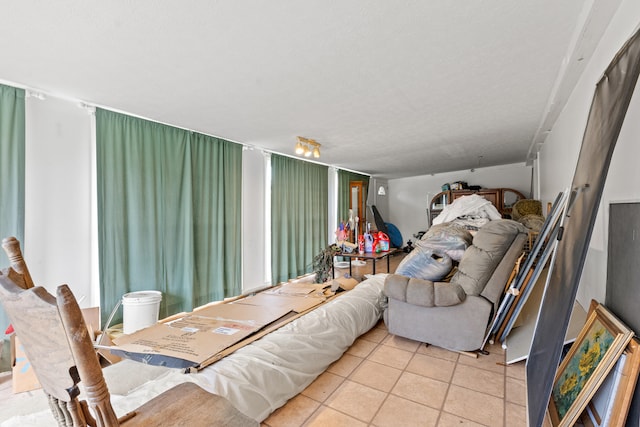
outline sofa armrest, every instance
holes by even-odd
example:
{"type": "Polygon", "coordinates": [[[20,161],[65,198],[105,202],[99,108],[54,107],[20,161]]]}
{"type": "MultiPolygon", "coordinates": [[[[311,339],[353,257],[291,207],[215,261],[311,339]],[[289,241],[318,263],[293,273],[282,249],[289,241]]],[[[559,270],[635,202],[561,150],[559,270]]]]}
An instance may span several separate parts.
{"type": "Polygon", "coordinates": [[[462,287],[459,285],[446,282],[434,282],[427,280],[412,278],[395,274],[390,274],[385,278],[384,292],[387,297],[411,304],[426,307],[442,307],[451,306],[459,304],[465,300],[466,295],[462,287]]]}

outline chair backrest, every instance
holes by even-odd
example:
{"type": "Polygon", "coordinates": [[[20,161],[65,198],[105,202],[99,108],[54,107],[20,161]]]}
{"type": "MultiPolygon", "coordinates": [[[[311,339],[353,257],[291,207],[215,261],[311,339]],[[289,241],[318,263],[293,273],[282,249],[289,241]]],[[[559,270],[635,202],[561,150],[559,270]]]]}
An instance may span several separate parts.
{"type": "Polygon", "coordinates": [[[58,399],[67,402],[78,396],[79,392],[76,384],[80,381],[58,311],[55,298],[42,287],[35,287],[24,289],[18,285],[21,276],[11,268],[0,270],[0,299],[23,347],[26,355],[36,374],[44,391],[58,399]]]}
{"type": "MultiPolygon", "coordinates": [[[[50,396],[50,404],[59,425],[86,426],[88,414],[79,405],[77,398],[79,394],[78,382],[82,378],[89,403],[96,414],[98,426],[117,426],[118,422],[110,402],[110,398],[97,356],[77,302],[67,285],[63,285],[58,288],[56,300],[45,288],[38,286],[27,286],[31,280],[30,274],[27,278],[12,267],[0,270],[0,299],[39,381],[45,393],[50,396]]],[[[2,244],[15,265],[14,260],[23,261],[22,271],[29,275],[18,245],[5,245],[6,238],[2,244]]]]}
{"type": "Polygon", "coordinates": [[[2,246],[8,256],[12,269],[20,275],[18,279],[22,282],[18,284],[23,288],[26,289],[34,287],[34,284],[27,266],[23,258],[19,241],[14,237],[7,237],[2,240],[2,246]]]}

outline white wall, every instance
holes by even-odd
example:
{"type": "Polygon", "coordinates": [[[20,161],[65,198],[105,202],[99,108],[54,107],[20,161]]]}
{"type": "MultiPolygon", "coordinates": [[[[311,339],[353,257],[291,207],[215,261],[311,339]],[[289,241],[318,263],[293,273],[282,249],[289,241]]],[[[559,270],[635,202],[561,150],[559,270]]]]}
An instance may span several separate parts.
{"type": "Polygon", "coordinates": [[[54,293],[57,286],[64,283],[70,286],[83,307],[98,304],[98,294],[92,291],[91,277],[92,254],[91,249],[91,211],[92,117],[86,109],[80,108],[76,103],[53,98],[44,99],[26,98],[26,149],[25,208],[25,241],[21,243],[34,281],[54,293]]]}
{"type": "Polygon", "coordinates": [[[243,213],[242,224],[242,242],[243,260],[242,264],[243,278],[243,290],[258,288],[265,284],[265,185],[266,169],[265,156],[262,151],[249,149],[243,151],[242,168],[242,209],[243,213]]]}
{"type": "Polygon", "coordinates": [[[371,223],[372,228],[376,229],[375,219],[372,208],[375,205],[380,215],[385,222],[390,222],[389,201],[389,189],[388,180],[386,179],[375,177],[371,177],[369,183],[367,198],[367,222],[371,223]],[[385,195],[379,195],[378,191],[381,186],[385,188],[385,195]]]}
{"type": "Polygon", "coordinates": [[[464,181],[471,185],[478,185],[484,188],[510,188],[520,191],[526,197],[530,197],[532,169],[523,163],[482,168],[476,168],[474,172],[467,170],[439,174],[389,180],[388,184],[389,216],[385,221],[392,223],[400,230],[405,243],[410,239],[415,241],[413,234],[428,229],[428,215],[427,210],[431,198],[440,192],[443,184],[459,181],[464,181]]]}
{"type": "MultiPolygon", "coordinates": [[[[539,156],[540,178],[540,196],[544,203],[552,200],[558,192],[570,185],[574,173],[588,114],[596,84],[617,52],[640,24],[640,3],[636,0],[625,0],[612,20],[563,111],[546,139],[539,156]]],[[[582,306],[587,308],[592,298],[604,303],[605,296],[608,235],[608,207],[610,202],[619,201],[640,201],[640,168],[637,163],[640,156],[640,91],[637,86],[614,152],[587,256],[577,297],[582,306]]]]}

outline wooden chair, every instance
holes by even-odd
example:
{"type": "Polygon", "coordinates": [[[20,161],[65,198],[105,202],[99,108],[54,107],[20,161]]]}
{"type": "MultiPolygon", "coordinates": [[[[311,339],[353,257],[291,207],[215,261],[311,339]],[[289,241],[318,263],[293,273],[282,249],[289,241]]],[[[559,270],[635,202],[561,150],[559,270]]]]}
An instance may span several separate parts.
{"type": "Polygon", "coordinates": [[[25,352],[48,398],[51,410],[60,427],[81,427],[90,426],[107,427],[123,425],[128,426],[203,426],[223,425],[234,426],[259,426],[258,422],[239,412],[224,398],[207,392],[193,383],[187,382],[174,387],[118,419],[110,402],[110,395],[100,367],[99,360],[75,297],[67,285],[58,286],[55,298],[42,287],[34,285],[15,238],[3,239],[2,244],[10,259],[11,267],[0,271],[0,298],[18,336],[23,344],[25,352]],[[87,402],[79,400],[80,391],[78,384],[82,380],[87,402]]]}

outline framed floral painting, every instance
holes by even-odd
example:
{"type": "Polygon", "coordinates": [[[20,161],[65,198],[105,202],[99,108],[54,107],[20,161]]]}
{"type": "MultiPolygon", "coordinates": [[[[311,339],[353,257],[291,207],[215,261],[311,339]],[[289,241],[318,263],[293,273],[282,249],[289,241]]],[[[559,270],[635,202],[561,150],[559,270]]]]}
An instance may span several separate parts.
{"type": "Polygon", "coordinates": [[[596,427],[615,426],[624,426],[626,421],[640,371],[640,341],[633,337],[605,380],[599,388],[581,416],[584,426],[592,425],[596,427]]]}
{"type": "Polygon", "coordinates": [[[556,373],[549,406],[549,415],[554,426],[572,426],[578,418],[622,353],[633,336],[633,332],[602,305],[597,305],[588,318],[583,328],[560,365],[556,373]]]}

